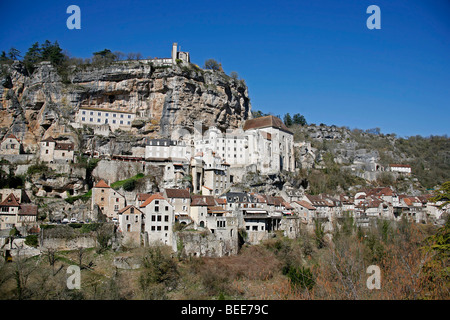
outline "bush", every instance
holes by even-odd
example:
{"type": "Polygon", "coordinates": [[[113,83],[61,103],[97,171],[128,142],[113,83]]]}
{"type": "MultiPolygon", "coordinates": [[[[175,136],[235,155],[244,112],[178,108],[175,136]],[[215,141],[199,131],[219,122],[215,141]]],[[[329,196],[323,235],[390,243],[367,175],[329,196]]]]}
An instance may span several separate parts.
{"type": "Polygon", "coordinates": [[[294,287],[301,287],[302,289],[306,289],[310,290],[314,287],[315,283],[315,278],[312,272],[309,268],[304,267],[300,267],[296,268],[291,266],[286,266],[288,267],[283,268],[283,274],[285,274],[290,280],[291,285],[294,287]]]}
{"type": "Polygon", "coordinates": [[[135,188],[136,183],[135,180],[130,180],[126,181],[123,185],[123,189],[126,191],[133,191],[135,188]]]}
{"type": "Polygon", "coordinates": [[[25,244],[29,246],[37,247],[38,245],[38,236],[36,235],[28,235],[25,239],[25,244]]]}
{"type": "Polygon", "coordinates": [[[39,164],[32,165],[28,168],[27,173],[29,175],[31,175],[39,173],[39,174],[46,173],[50,171],[50,169],[47,165],[43,163],[39,163],[39,164]]]}

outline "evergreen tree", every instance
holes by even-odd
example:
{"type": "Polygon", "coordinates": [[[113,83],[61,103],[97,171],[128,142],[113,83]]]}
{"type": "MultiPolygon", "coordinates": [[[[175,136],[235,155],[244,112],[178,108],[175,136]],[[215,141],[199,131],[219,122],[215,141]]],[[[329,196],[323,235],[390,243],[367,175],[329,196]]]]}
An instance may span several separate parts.
{"type": "Polygon", "coordinates": [[[307,124],[306,120],[304,116],[298,113],[294,114],[293,118],[293,122],[294,124],[298,124],[302,126],[307,125],[307,124]]]}
{"type": "Polygon", "coordinates": [[[286,115],[285,113],[284,120],[284,124],[289,127],[290,126],[292,126],[293,122],[292,123],[292,119],[289,113],[287,113],[286,115]]]}
{"type": "Polygon", "coordinates": [[[13,47],[11,48],[10,49],[8,55],[10,59],[15,60],[16,60],[20,57],[21,57],[20,53],[21,53],[20,51],[13,47]]]}

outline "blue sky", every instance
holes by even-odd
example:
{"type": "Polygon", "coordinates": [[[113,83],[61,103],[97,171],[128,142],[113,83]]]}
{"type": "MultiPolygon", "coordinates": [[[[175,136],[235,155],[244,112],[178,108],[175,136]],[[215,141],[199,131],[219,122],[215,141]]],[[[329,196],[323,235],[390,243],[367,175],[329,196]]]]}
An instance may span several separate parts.
{"type": "Polygon", "coordinates": [[[172,42],[178,42],[182,50],[190,52],[192,62],[202,66],[206,59],[213,58],[222,63],[225,72],[236,71],[247,83],[253,109],[278,115],[302,113],[310,123],[344,126],[363,129],[379,127],[383,133],[394,133],[401,136],[450,134],[450,0],[398,0],[394,1],[376,0],[253,1],[239,0],[217,1],[211,0],[173,1],[102,1],[60,0],[56,1],[1,1],[0,50],[19,49],[23,55],[34,42],[58,41],[61,47],[75,57],[91,57],[93,52],[107,48],[113,51],[139,52],[145,57],[170,57],[172,42]],[[73,3],[81,8],[81,30],[70,30],[66,27],[67,7],[73,3]],[[381,8],[381,30],[370,30],[366,27],[367,7],[374,4],[381,8]]]}

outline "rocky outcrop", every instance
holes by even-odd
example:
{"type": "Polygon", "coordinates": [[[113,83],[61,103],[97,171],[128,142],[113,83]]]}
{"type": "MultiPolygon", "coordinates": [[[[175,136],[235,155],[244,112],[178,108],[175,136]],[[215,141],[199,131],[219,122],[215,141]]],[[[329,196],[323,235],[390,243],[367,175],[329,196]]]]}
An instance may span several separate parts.
{"type": "MultiPolygon", "coordinates": [[[[69,67],[62,77],[48,61],[38,64],[33,74],[29,75],[21,62],[16,61],[11,66],[3,65],[0,92],[0,137],[7,133],[13,133],[23,141],[25,149],[32,152],[38,148],[36,144],[44,136],[51,135],[56,138],[60,136],[71,136],[72,141],[79,139],[68,124],[75,120],[75,115],[80,107],[86,106],[126,111],[136,113],[137,117],[132,127],[131,134],[139,136],[168,136],[171,129],[180,126],[193,127],[195,121],[201,121],[207,126],[215,125],[222,129],[235,128],[239,127],[243,121],[251,117],[251,106],[247,88],[244,81],[234,79],[219,71],[203,70],[194,65],[185,63],[168,67],[156,67],[146,61],[120,61],[105,66],[83,65],[69,67]]],[[[83,140],[75,142],[83,145],[83,140]]]]}

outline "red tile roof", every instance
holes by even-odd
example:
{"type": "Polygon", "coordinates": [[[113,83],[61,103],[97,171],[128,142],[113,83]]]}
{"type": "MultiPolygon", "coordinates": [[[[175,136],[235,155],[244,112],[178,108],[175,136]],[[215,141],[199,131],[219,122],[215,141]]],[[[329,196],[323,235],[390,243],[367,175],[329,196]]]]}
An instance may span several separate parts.
{"type": "Polygon", "coordinates": [[[0,204],[0,206],[15,206],[19,207],[20,203],[19,205],[18,199],[13,195],[15,194],[12,193],[6,197],[0,204]]]}
{"type": "Polygon", "coordinates": [[[152,201],[156,199],[165,200],[165,199],[161,194],[157,193],[152,195],[139,207],[141,208],[145,207],[151,203],[152,201]]]}
{"type": "Polygon", "coordinates": [[[292,134],[292,133],[286,126],[283,122],[282,120],[277,117],[270,115],[269,116],[261,117],[253,119],[248,120],[245,122],[243,130],[246,131],[246,130],[264,128],[271,127],[276,128],[281,130],[292,134]]]}
{"type": "Polygon", "coordinates": [[[110,186],[102,179],[93,187],[96,188],[110,188],[110,186]]]}
{"type": "Polygon", "coordinates": [[[168,198],[190,198],[190,192],[186,189],[165,189],[166,194],[168,198]]]}
{"type": "Polygon", "coordinates": [[[14,134],[10,133],[11,134],[6,135],[3,140],[3,141],[7,139],[14,139],[18,141],[19,143],[20,141],[14,134]]]}
{"type": "Polygon", "coordinates": [[[310,210],[316,210],[316,208],[312,205],[306,201],[302,200],[300,201],[293,201],[296,203],[310,210]]]}
{"type": "Polygon", "coordinates": [[[18,213],[19,215],[36,216],[38,212],[38,206],[34,204],[21,204],[19,208],[19,212],[18,213]]]}

